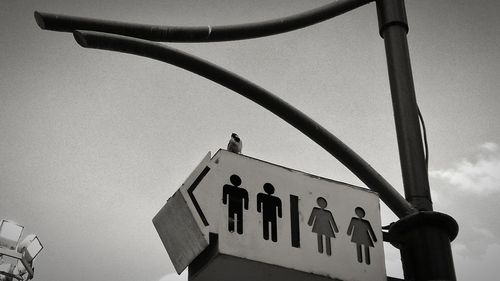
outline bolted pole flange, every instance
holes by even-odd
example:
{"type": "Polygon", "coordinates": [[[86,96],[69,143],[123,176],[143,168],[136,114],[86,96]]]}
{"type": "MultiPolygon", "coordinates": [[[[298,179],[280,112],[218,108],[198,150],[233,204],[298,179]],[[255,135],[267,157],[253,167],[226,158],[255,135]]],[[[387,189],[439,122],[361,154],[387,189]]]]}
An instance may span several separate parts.
{"type": "Polygon", "coordinates": [[[403,263],[403,268],[405,280],[413,280],[417,281],[430,280],[456,280],[455,272],[453,262],[450,242],[456,238],[459,228],[457,222],[450,216],[442,213],[431,211],[422,211],[404,218],[392,224],[389,232],[391,236],[395,237],[397,246],[400,250],[403,263]]]}

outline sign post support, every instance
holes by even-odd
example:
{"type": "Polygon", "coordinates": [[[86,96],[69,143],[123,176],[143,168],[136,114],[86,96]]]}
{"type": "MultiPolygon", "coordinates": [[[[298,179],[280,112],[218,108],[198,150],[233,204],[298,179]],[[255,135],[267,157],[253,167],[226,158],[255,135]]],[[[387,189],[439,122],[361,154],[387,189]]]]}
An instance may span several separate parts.
{"type": "Polygon", "coordinates": [[[409,216],[398,221],[391,227],[390,231],[399,241],[404,274],[406,280],[456,280],[452,256],[450,241],[454,239],[458,231],[458,226],[452,217],[433,211],[427,171],[427,166],[425,161],[416,100],[407,41],[408,24],[403,0],[376,0],[377,5],[380,34],[384,38],[396,127],[405,194],[406,199],[421,212],[409,216]]]}

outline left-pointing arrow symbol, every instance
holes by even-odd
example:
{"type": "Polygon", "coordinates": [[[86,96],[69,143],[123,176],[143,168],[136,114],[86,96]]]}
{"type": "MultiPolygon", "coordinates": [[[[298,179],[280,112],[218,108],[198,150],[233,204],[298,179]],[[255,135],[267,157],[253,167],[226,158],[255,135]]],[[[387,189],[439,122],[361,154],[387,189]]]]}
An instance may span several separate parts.
{"type": "Polygon", "coordinates": [[[188,194],[196,210],[202,221],[205,226],[208,226],[209,224],[200,206],[193,193],[196,188],[202,180],[208,173],[211,169],[207,166],[206,166],[201,173],[195,180],[188,189],[188,194]]]}

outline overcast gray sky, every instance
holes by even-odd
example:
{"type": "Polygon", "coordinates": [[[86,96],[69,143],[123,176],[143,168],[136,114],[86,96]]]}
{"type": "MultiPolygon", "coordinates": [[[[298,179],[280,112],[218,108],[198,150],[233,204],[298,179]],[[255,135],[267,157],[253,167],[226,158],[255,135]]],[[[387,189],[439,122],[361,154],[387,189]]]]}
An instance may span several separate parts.
{"type": "MultiPolygon", "coordinates": [[[[153,217],[208,151],[214,152],[226,146],[231,132],[237,132],[245,143],[243,154],[316,175],[364,186],[356,177],[309,139],[267,111],[228,90],[205,79],[163,63],[129,55],[80,48],[70,34],[45,31],[38,28],[33,17],[34,10],[133,22],[172,25],[215,25],[250,22],[285,16],[326,4],[327,0],[304,1],[294,0],[250,1],[143,0],[84,1],[70,0],[25,1],[1,0],[0,6],[0,217],[26,225],[25,234],[37,232],[45,248],[36,261],[36,281],[113,280],[186,280],[186,276],[177,277],[151,221],[153,217]]],[[[460,234],[453,244],[456,272],[460,280],[497,280],[496,265],[500,257],[498,206],[500,195],[500,131],[498,126],[500,102],[500,32],[499,2],[492,0],[406,0],[410,28],[409,43],[418,103],[426,121],[430,153],[429,170],[435,210],[451,214],[460,224],[460,234]]],[[[335,19],[294,32],[255,40],[207,44],[169,44],[236,72],[281,97],[319,122],[357,152],[402,192],[402,186],[383,41],[379,36],[375,5],[372,3],[335,19]]],[[[388,275],[401,276],[398,252],[386,246],[386,263],[388,275]]],[[[387,224],[397,219],[383,205],[382,223],[387,224]]]]}

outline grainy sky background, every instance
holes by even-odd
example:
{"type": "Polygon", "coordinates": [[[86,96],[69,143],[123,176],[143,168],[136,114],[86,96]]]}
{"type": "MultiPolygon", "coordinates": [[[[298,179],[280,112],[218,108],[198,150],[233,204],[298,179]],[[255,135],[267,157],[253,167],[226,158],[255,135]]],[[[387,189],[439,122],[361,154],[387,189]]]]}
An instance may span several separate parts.
{"type": "MultiPolygon", "coordinates": [[[[37,232],[45,248],[36,261],[36,281],[187,280],[186,276],[177,277],[151,221],[153,217],[209,150],[213,152],[225,147],[231,132],[236,131],[242,138],[246,155],[328,178],[364,186],[355,176],[305,136],[267,111],[224,88],[193,74],[159,62],[129,55],[80,48],[70,34],[42,31],[32,18],[34,10],[132,22],[171,25],[220,25],[264,20],[289,15],[326,4],[331,1],[274,0],[270,1],[186,0],[105,1],[49,0],[45,1],[1,0],[0,10],[0,218],[10,219],[26,226],[25,234],[37,232]]],[[[427,126],[430,152],[430,177],[435,210],[451,214],[460,223],[460,234],[453,244],[456,271],[459,280],[497,280],[496,266],[500,256],[500,221],[496,215],[500,210],[500,132],[499,128],[500,88],[500,2],[492,0],[406,0],[410,28],[409,41],[417,98],[427,126]]],[[[402,192],[402,186],[383,42],[378,33],[375,5],[372,3],[335,19],[291,33],[247,41],[205,44],[169,44],[174,47],[202,57],[237,73],[264,87],[300,109],[324,126],[357,152],[402,192]]],[[[390,246],[386,246],[387,275],[401,277],[399,254],[390,246]]],[[[383,206],[382,224],[392,223],[396,218],[383,206]]]]}

